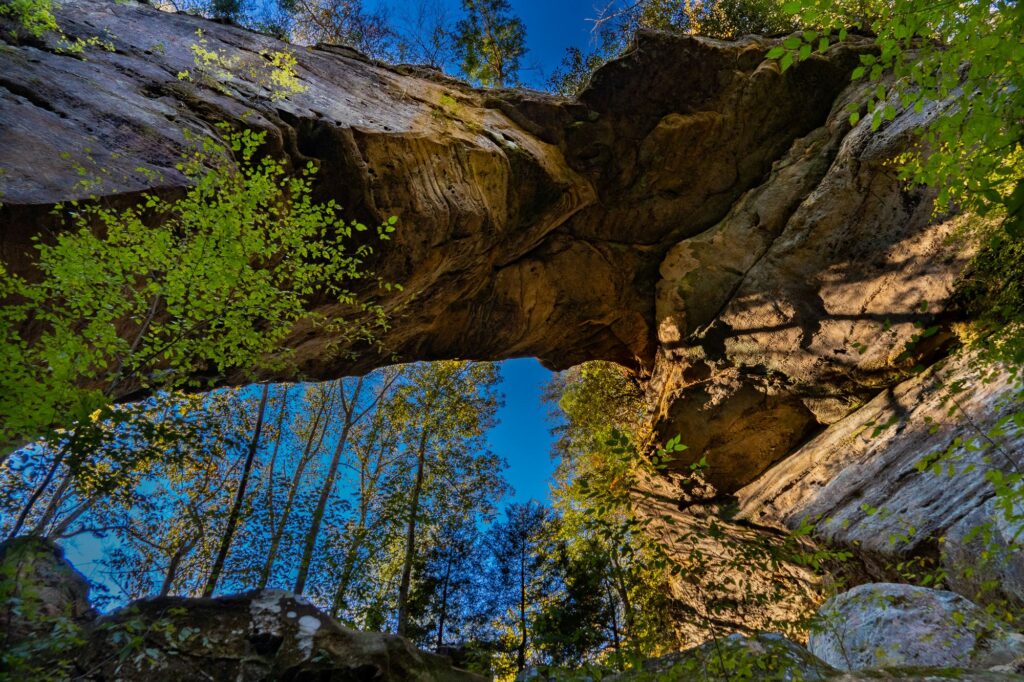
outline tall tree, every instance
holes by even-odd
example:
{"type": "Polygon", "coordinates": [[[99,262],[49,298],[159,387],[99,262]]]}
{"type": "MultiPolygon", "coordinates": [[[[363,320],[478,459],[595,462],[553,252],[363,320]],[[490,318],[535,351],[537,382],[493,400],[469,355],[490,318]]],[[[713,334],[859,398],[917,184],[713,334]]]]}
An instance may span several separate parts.
{"type": "Polygon", "coordinates": [[[527,51],[525,45],[526,31],[525,26],[519,18],[512,15],[509,0],[463,0],[464,18],[457,22],[454,33],[455,52],[461,61],[460,68],[467,77],[487,87],[500,88],[517,84],[521,58],[527,51]]]}
{"type": "Polygon", "coordinates": [[[242,472],[220,545],[202,596],[207,597],[212,596],[219,580],[242,512],[242,506],[245,500],[249,478],[259,445],[269,393],[269,384],[264,382],[255,423],[242,472]]]}
{"type": "Polygon", "coordinates": [[[434,468],[448,468],[474,449],[483,450],[482,438],[486,429],[493,425],[500,401],[495,390],[499,377],[496,365],[489,363],[471,363],[454,361],[414,364],[409,374],[409,383],[404,388],[406,414],[411,416],[403,440],[414,467],[407,507],[404,553],[398,595],[397,634],[405,634],[410,624],[409,600],[413,569],[417,556],[417,532],[425,490],[434,468]]]}
{"type": "Polygon", "coordinates": [[[347,387],[342,380],[338,390],[338,402],[341,408],[339,415],[341,419],[340,430],[326,474],[322,482],[305,540],[294,587],[294,591],[299,594],[303,593],[319,537],[328,501],[335,487],[339,467],[349,442],[349,435],[368,413],[379,405],[390,389],[395,377],[387,375],[375,389],[371,398],[367,401],[362,393],[367,382],[366,377],[359,377],[347,387]]]}
{"type": "Polygon", "coordinates": [[[531,629],[534,615],[552,588],[551,575],[545,567],[547,546],[551,536],[549,526],[552,521],[551,510],[534,501],[524,504],[512,504],[506,508],[506,518],[489,529],[486,540],[490,555],[490,563],[487,578],[492,594],[489,608],[506,635],[513,635],[511,649],[514,670],[523,671],[529,659],[531,629]]]}
{"type": "MultiPolygon", "coordinates": [[[[293,472],[282,507],[280,517],[277,523],[270,527],[271,539],[259,577],[258,588],[265,588],[271,576],[282,540],[289,526],[295,503],[304,474],[311,461],[317,457],[324,438],[327,432],[327,413],[334,407],[333,403],[337,388],[337,382],[332,382],[326,385],[318,384],[307,388],[305,405],[307,410],[305,422],[301,427],[298,434],[303,444],[302,449],[294,466],[293,472]]],[[[276,505],[277,500],[268,495],[267,503],[268,507],[276,505]]]]}

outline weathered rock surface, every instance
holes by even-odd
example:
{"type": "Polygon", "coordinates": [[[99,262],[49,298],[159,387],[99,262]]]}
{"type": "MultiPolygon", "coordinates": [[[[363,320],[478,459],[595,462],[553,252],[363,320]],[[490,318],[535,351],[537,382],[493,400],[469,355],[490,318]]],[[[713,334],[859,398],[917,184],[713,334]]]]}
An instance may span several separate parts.
{"type": "Polygon", "coordinates": [[[91,49],[84,59],[55,53],[53,45],[15,44],[3,31],[0,167],[4,168],[4,211],[0,216],[4,259],[25,269],[29,239],[45,231],[50,206],[84,193],[74,166],[103,169],[97,194],[124,200],[143,190],[175,191],[184,182],[173,166],[184,146],[184,132],[206,135],[221,121],[268,131],[273,151],[298,164],[321,161],[320,196],[338,200],[353,216],[372,223],[396,214],[402,227],[375,265],[379,274],[406,287],[383,302],[393,320],[381,354],[364,353],[356,364],[327,353],[327,339],[309,333],[292,338],[304,376],[325,377],[372,367],[388,359],[491,358],[534,355],[556,368],[599,357],[648,368],[654,357],[653,288],[661,258],[672,244],[718,223],[741,194],[758,183],[794,140],[820,125],[867,42],[839,46],[783,74],[763,56],[774,41],[754,38],[730,42],[645,33],[627,55],[601,70],[578,101],[565,101],[538,93],[478,91],[423,69],[384,67],[344,49],[290,47],[267,36],[137,4],[82,0],[62,6],[57,18],[72,37],[104,36],[116,50],[91,49]],[[292,50],[303,91],[272,102],[266,53],[292,50]],[[204,48],[232,66],[204,73],[193,60],[199,29],[204,48]]]}
{"type": "Polygon", "coordinates": [[[994,603],[1004,610],[1017,614],[1016,622],[1024,627],[1024,516],[1018,505],[1008,513],[1004,505],[997,505],[993,497],[944,531],[940,539],[941,561],[946,570],[945,582],[953,590],[983,604],[994,603]]]}
{"type": "Polygon", "coordinates": [[[904,375],[912,363],[900,356],[907,342],[942,311],[971,253],[971,247],[948,247],[955,221],[934,222],[929,192],[905,188],[884,166],[905,148],[908,134],[928,116],[903,115],[879,135],[863,124],[849,130],[847,104],[864,95],[853,88],[843,94],[822,126],[796,142],[774,167],[766,182],[744,195],[719,224],[672,247],[661,265],[656,304],[659,350],[651,386],[658,431],[666,438],[679,433],[690,447],[682,465],[707,457],[710,481],[727,493],[749,483],[821,425],[835,422],[864,400],[904,375]]]}
{"type": "Polygon", "coordinates": [[[18,643],[49,633],[56,627],[70,627],[90,621],[96,616],[88,599],[89,588],[87,580],[65,560],[63,550],[51,541],[31,536],[22,536],[0,543],[0,643],[5,651],[18,643]]]}
{"type": "Polygon", "coordinates": [[[609,682],[651,678],[644,674],[664,674],[664,679],[679,680],[709,680],[754,679],[777,680],[781,682],[818,682],[829,678],[837,671],[800,646],[775,633],[767,633],[749,637],[736,634],[705,643],[690,650],[645,661],[639,668],[607,678],[609,682]]]}
{"type": "Polygon", "coordinates": [[[77,665],[93,679],[147,680],[156,675],[161,679],[253,680],[386,680],[400,682],[462,682],[483,681],[479,676],[453,668],[448,659],[416,650],[408,641],[394,635],[360,632],[344,628],[300,597],[277,589],[211,599],[159,598],[134,603],[91,625],[77,665]],[[144,645],[123,660],[117,654],[125,645],[121,634],[128,628],[146,633],[144,645]]]}
{"type": "Polygon", "coordinates": [[[1013,632],[982,609],[956,593],[902,584],[873,583],[860,586],[829,599],[819,610],[820,623],[811,632],[808,647],[811,652],[832,666],[845,670],[906,667],[983,669],[1010,664],[1024,656],[1024,635],[1013,632]]]}
{"type": "Polygon", "coordinates": [[[752,635],[760,631],[801,632],[803,623],[813,616],[822,599],[820,578],[806,566],[793,560],[802,547],[778,529],[730,520],[721,504],[696,501],[680,506],[678,495],[682,482],[670,475],[644,481],[632,499],[637,515],[647,520],[646,532],[685,568],[669,580],[668,585],[676,612],[672,614],[676,640],[683,646],[697,646],[713,635],[736,633],[752,635]]]}
{"type": "Polygon", "coordinates": [[[212,599],[162,598],[138,601],[99,619],[89,603],[89,582],[66,561],[62,551],[50,541],[27,536],[0,543],[0,595],[3,629],[0,638],[5,659],[0,661],[0,676],[10,673],[12,679],[35,679],[35,673],[50,679],[63,669],[70,678],[85,680],[212,680],[230,682],[268,680],[372,680],[403,682],[473,682],[484,678],[452,667],[447,658],[418,651],[408,641],[393,635],[360,632],[344,628],[302,598],[281,590],[266,590],[212,599]]]}
{"type": "MultiPolygon", "coordinates": [[[[1018,472],[1024,464],[1024,433],[1009,423],[997,434],[996,427],[1005,416],[1021,409],[1018,384],[1001,374],[985,380],[967,355],[950,359],[881,394],[815,438],[739,493],[741,516],[764,523],[780,522],[794,528],[806,519],[816,524],[816,535],[830,544],[853,549],[873,574],[881,578],[892,574],[890,563],[913,556],[938,559],[938,539],[950,532],[965,534],[981,520],[992,517],[991,502],[995,490],[985,476],[990,471],[1018,472]]],[[[947,566],[955,575],[977,564],[977,556],[946,550],[947,566]]],[[[1018,584],[1009,579],[1003,583],[1003,593],[1022,599],[1018,584]]],[[[1019,562],[1017,555],[1007,552],[1006,560],[1019,562]]],[[[999,533],[1012,537],[1009,527],[999,533]]]]}

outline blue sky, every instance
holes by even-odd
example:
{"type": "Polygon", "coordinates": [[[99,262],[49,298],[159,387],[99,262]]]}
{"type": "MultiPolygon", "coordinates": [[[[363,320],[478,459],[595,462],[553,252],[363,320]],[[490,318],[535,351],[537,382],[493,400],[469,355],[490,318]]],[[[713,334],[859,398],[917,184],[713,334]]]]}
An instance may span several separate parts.
{"type": "Polygon", "coordinates": [[[505,395],[505,404],[499,413],[500,424],[488,433],[488,440],[493,451],[506,459],[509,465],[505,476],[516,492],[508,501],[524,502],[530,499],[547,502],[550,481],[555,465],[550,456],[552,437],[550,433],[551,424],[547,420],[547,406],[541,403],[542,390],[552,374],[533,358],[504,361],[501,366],[503,380],[501,388],[505,395]]]}
{"type": "MultiPolygon", "coordinates": [[[[560,64],[566,49],[571,46],[584,48],[590,43],[591,21],[606,4],[608,0],[510,0],[513,13],[525,23],[527,33],[526,38],[528,51],[523,60],[521,77],[527,86],[542,89],[548,77],[560,64]]],[[[405,7],[405,0],[364,0],[366,9],[384,8],[392,16],[401,16],[405,7]]],[[[454,22],[461,14],[461,0],[440,0],[454,22]]]]}

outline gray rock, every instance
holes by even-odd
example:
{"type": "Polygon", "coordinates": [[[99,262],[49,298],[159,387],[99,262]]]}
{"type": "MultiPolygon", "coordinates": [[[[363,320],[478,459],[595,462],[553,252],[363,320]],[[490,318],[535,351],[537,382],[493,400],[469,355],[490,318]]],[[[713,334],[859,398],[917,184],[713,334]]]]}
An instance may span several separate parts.
{"type": "Polygon", "coordinates": [[[607,678],[608,682],[624,682],[636,679],[649,679],[650,673],[667,675],[666,679],[681,680],[730,680],[747,679],[770,680],[781,682],[812,682],[828,679],[837,671],[802,647],[777,633],[764,633],[749,637],[736,634],[710,641],[687,651],[647,660],[638,668],[607,678]]]}
{"type": "Polygon", "coordinates": [[[355,631],[341,626],[302,597],[282,590],[264,590],[210,599],[166,597],[139,601],[97,621],[90,629],[89,636],[78,657],[79,666],[91,671],[92,679],[119,679],[129,682],[148,682],[154,679],[183,680],[201,679],[234,682],[313,679],[320,680],[374,680],[400,682],[484,682],[482,677],[453,667],[447,658],[417,650],[410,642],[393,634],[355,631]],[[139,628],[153,633],[144,652],[120,660],[117,654],[124,647],[118,633],[127,628],[139,628]]]}
{"type": "Polygon", "coordinates": [[[943,682],[948,680],[962,682],[1020,682],[1024,680],[1024,676],[1008,673],[988,671],[966,671],[958,669],[938,670],[907,669],[907,670],[864,671],[847,673],[831,678],[831,682],[872,682],[876,680],[902,680],[910,682],[943,682]]]}
{"type": "Polygon", "coordinates": [[[95,613],[89,602],[89,585],[87,580],[65,560],[63,550],[51,541],[33,536],[22,536],[0,543],[0,621],[3,625],[0,631],[0,648],[12,647],[31,638],[50,633],[58,625],[74,627],[95,618],[95,613]]]}
{"type": "MultiPolygon", "coordinates": [[[[1024,432],[1009,429],[998,449],[990,448],[979,434],[989,432],[1006,416],[1023,408],[1011,400],[1020,390],[1019,383],[999,372],[985,382],[969,354],[953,357],[877,396],[861,408],[835,424],[737,493],[743,518],[762,523],[781,523],[793,529],[806,519],[815,523],[816,538],[855,551],[877,581],[895,579],[891,565],[910,556],[933,555],[940,536],[963,537],[967,531],[948,532],[955,526],[964,529],[986,517],[965,518],[986,505],[995,492],[986,477],[989,470],[1012,471],[1024,468],[1024,432]],[[933,469],[919,470],[918,464],[938,452],[949,455],[933,469]],[[949,389],[955,386],[959,392],[954,396],[949,389]]],[[[967,567],[977,560],[969,555],[954,559],[967,567]]]]}
{"type": "Polygon", "coordinates": [[[829,664],[847,672],[867,669],[913,667],[983,669],[1012,662],[1024,654],[1024,636],[1010,630],[979,607],[956,593],[903,584],[873,583],[860,586],[829,599],[819,610],[820,621],[809,637],[808,650],[829,664]]]}
{"type": "Polygon", "coordinates": [[[1020,517],[1023,510],[1015,510],[1008,520],[1005,510],[997,507],[994,497],[948,529],[943,536],[941,548],[942,562],[947,571],[946,581],[951,589],[966,596],[983,605],[991,604],[1002,611],[1019,614],[1018,626],[1024,624],[1024,527],[1020,517]]]}

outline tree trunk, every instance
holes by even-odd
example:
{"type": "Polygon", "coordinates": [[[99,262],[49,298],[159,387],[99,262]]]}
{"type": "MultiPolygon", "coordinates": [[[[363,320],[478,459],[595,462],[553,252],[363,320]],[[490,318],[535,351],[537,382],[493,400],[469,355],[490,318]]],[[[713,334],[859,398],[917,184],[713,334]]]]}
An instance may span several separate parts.
{"type": "Polygon", "coordinates": [[[7,539],[15,537],[21,529],[32,509],[39,498],[50,484],[57,471],[65,458],[66,451],[63,447],[60,452],[54,460],[46,475],[30,496],[18,517],[7,539]]]}
{"type": "Polygon", "coordinates": [[[525,669],[526,661],[527,635],[526,604],[526,580],[525,557],[525,545],[520,549],[520,616],[521,640],[518,648],[517,661],[517,668],[520,672],[525,669]]]}
{"type": "Polygon", "coordinates": [[[288,387],[285,388],[281,398],[281,406],[276,426],[275,441],[274,447],[268,467],[267,483],[266,506],[268,514],[268,529],[274,534],[276,527],[276,521],[274,513],[274,501],[273,496],[275,467],[278,454],[283,436],[283,427],[284,419],[287,409],[287,405],[288,387]]]}
{"type": "Polygon", "coordinates": [[[73,479],[72,473],[67,472],[49,500],[46,508],[37,523],[31,531],[32,534],[41,536],[45,534],[46,528],[55,518],[61,504],[64,500],[64,496],[73,479]]]}
{"type": "Polygon", "coordinates": [[[452,558],[449,554],[446,564],[446,571],[442,586],[442,591],[440,609],[438,621],[438,630],[435,650],[439,652],[443,645],[444,637],[444,629],[447,612],[448,592],[452,563],[452,558]]]}
{"type": "Polygon", "coordinates": [[[615,664],[617,669],[622,670],[622,664],[620,652],[621,646],[618,623],[617,612],[618,607],[615,598],[615,594],[610,583],[606,580],[605,584],[607,597],[611,606],[611,627],[612,631],[613,647],[615,654],[615,664]]]}
{"type": "Polygon", "coordinates": [[[286,527],[292,511],[295,498],[305,469],[311,459],[312,455],[318,453],[327,430],[326,423],[319,431],[319,438],[314,448],[313,444],[319,425],[328,404],[330,394],[316,414],[302,454],[293,475],[278,527],[274,531],[270,547],[259,578],[258,589],[264,589],[268,583],[286,527]]]}
{"type": "Polygon", "coordinates": [[[415,549],[417,518],[419,511],[419,502],[424,480],[426,452],[428,429],[424,426],[421,436],[417,453],[417,469],[413,489],[411,493],[410,506],[407,528],[405,554],[398,598],[398,615],[397,634],[404,636],[408,628],[408,600],[411,581],[412,566],[415,554],[415,549]]]}
{"type": "Polygon", "coordinates": [[[159,597],[164,597],[169,594],[177,575],[178,570],[181,562],[188,553],[198,542],[200,535],[196,535],[195,537],[179,547],[175,552],[170,561],[166,572],[165,577],[159,592],[159,597]]]}
{"type": "Polygon", "coordinates": [[[309,571],[326,508],[327,503],[334,485],[341,458],[346,446],[349,433],[354,421],[353,416],[355,408],[363,383],[363,377],[359,377],[351,401],[346,400],[343,385],[340,389],[340,396],[343,405],[344,419],[342,430],[332,456],[326,477],[323,482],[307,535],[293,591],[297,594],[303,593],[308,577],[309,571]]]}
{"type": "Polygon", "coordinates": [[[240,480],[229,515],[227,525],[211,572],[202,594],[203,597],[211,597],[220,578],[241,513],[249,477],[258,447],[269,390],[269,384],[264,383],[257,419],[240,480]]]}

